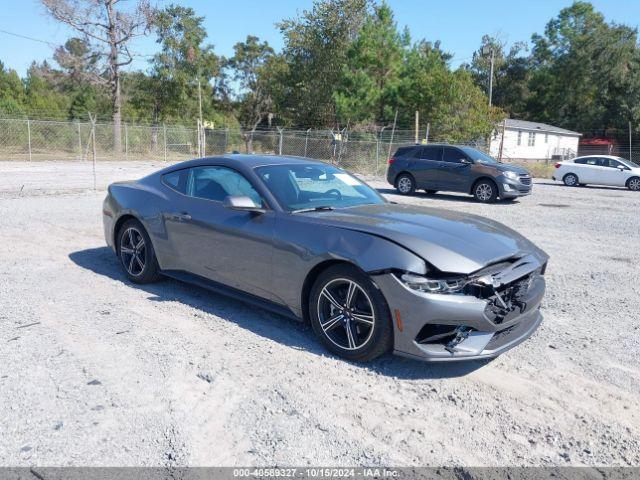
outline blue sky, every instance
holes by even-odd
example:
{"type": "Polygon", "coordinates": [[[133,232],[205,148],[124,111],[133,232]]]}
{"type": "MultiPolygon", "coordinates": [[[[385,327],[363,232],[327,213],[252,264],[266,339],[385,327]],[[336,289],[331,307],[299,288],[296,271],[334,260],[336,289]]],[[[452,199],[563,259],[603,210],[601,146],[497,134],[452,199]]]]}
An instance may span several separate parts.
{"type": "MultiPolygon", "coordinates": [[[[485,33],[498,34],[508,42],[529,41],[532,33],[542,33],[547,22],[563,7],[571,4],[572,0],[528,0],[524,1],[488,0],[388,0],[395,13],[399,27],[408,26],[414,39],[441,40],[444,49],[454,54],[453,66],[469,59],[485,33]]],[[[282,19],[291,17],[312,5],[312,0],[200,0],[178,1],[174,2],[193,7],[199,15],[206,17],[205,23],[209,36],[208,41],[215,45],[217,54],[230,55],[234,44],[251,33],[267,40],[278,50],[282,47],[282,38],[274,23],[282,19]]],[[[70,31],[47,17],[39,0],[3,0],[0,29],[43,40],[55,44],[61,44],[71,35],[70,31]]],[[[0,60],[23,75],[33,59],[40,61],[51,57],[53,49],[50,45],[16,37],[0,32],[0,60]]],[[[611,21],[637,26],[640,20],[640,0],[593,0],[593,4],[611,21]]],[[[135,42],[134,49],[139,54],[153,54],[156,48],[153,38],[144,38],[135,42]]],[[[138,58],[131,68],[146,69],[146,59],[138,58]]],[[[170,1],[160,1],[159,6],[167,5],[170,1]]]]}

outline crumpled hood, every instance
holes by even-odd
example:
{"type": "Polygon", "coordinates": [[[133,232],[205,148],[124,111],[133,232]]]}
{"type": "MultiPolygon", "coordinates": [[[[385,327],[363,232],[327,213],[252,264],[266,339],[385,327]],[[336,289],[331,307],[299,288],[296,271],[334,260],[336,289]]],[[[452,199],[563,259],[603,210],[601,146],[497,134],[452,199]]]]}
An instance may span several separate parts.
{"type": "Polygon", "coordinates": [[[441,209],[387,203],[376,205],[366,205],[328,211],[311,212],[301,214],[313,222],[368,233],[385,238],[400,245],[416,254],[442,272],[471,273],[488,265],[510,257],[533,254],[543,262],[548,258],[546,254],[518,233],[499,223],[479,216],[441,209]]]}

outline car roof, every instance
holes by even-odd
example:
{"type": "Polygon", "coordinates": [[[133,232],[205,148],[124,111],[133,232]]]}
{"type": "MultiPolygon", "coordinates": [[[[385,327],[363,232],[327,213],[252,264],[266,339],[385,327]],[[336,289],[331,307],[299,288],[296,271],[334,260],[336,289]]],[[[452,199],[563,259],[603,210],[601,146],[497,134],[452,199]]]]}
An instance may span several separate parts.
{"type": "Polygon", "coordinates": [[[447,143],[429,143],[427,144],[415,144],[404,146],[399,147],[398,149],[403,148],[410,148],[425,147],[429,146],[442,147],[467,148],[472,148],[476,149],[478,148],[470,145],[445,144],[447,143]]]}
{"type": "Polygon", "coordinates": [[[573,158],[574,161],[578,159],[587,158],[606,158],[618,160],[620,159],[624,160],[623,158],[611,155],[606,155],[602,154],[604,155],[585,155],[573,158]]]}
{"type": "Polygon", "coordinates": [[[326,165],[323,162],[303,157],[274,155],[237,154],[231,153],[220,156],[215,156],[199,158],[177,163],[163,169],[158,173],[162,174],[181,169],[217,164],[241,170],[249,168],[250,169],[261,166],[274,165],[294,164],[309,165],[326,165]]]}

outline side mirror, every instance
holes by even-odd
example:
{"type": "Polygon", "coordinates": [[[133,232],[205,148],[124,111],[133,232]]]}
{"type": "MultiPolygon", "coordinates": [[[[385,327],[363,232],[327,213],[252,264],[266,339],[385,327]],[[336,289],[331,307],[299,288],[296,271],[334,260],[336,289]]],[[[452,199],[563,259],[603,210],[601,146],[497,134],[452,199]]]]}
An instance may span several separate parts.
{"type": "Polygon", "coordinates": [[[460,159],[460,163],[464,165],[468,165],[472,164],[472,162],[465,158],[461,158],[463,159],[460,159]]]}
{"type": "Polygon", "coordinates": [[[237,195],[239,196],[228,196],[224,198],[223,205],[225,207],[234,210],[251,212],[258,213],[264,213],[266,210],[259,205],[255,203],[253,199],[247,196],[237,195]]]}
{"type": "Polygon", "coordinates": [[[627,170],[625,169],[627,168],[621,165],[618,165],[617,168],[621,171],[627,170]]]}

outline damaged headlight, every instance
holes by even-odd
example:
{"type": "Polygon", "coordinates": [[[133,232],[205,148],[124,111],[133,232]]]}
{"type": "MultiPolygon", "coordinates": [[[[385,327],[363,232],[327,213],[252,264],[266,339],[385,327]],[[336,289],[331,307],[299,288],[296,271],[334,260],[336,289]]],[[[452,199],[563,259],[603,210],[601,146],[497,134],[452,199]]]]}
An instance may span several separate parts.
{"type": "Polygon", "coordinates": [[[427,293],[437,293],[444,294],[457,293],[463,290],[468,283],[468,279],[462,277],[460,278],[448,278],[444,279],[430,278],[418,275],[407,273],[400,276],[403,283],[411,289],[427,293]]]}

